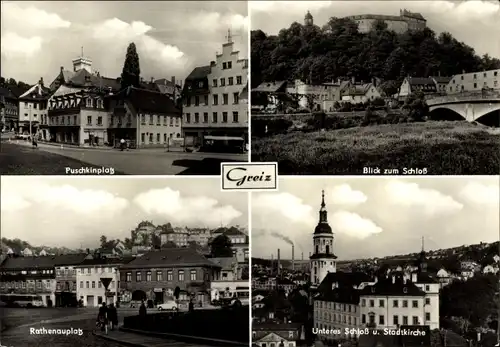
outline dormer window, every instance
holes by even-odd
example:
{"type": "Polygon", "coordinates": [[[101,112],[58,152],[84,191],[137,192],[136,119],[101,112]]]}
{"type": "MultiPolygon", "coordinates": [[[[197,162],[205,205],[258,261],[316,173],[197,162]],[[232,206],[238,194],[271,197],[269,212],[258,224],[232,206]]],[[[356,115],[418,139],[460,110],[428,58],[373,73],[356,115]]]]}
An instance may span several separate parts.
{"type": "Polygon", "coordinates": [[[91,98],[87,98],[86,101],[86,107],[92,107],[92,100],[91,98]]]}
{"type": "Polygon", "coordinates": [[[204,83],[201,81],[199,82],[198,83],[198,88],[203,88],[204,87],[204,83]]]}

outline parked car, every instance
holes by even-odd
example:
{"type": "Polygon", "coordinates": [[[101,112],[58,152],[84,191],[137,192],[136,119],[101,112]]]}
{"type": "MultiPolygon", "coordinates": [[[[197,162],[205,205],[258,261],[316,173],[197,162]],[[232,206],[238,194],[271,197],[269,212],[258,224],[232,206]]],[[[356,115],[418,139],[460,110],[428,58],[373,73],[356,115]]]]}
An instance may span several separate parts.
{"type": "Polygon", "coordinates": [[[174,311],[178,310],[178,306],[176,302],[174,301],[167,301],[165,302],[157,305],[157,307],[159,311],[166,310],[174,311]]]}

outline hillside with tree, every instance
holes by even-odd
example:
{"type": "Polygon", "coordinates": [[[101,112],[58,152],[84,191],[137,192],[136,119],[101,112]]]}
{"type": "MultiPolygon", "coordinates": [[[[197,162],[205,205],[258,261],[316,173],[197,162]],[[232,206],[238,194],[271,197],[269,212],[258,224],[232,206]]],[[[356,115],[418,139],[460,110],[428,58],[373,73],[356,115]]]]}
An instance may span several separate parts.
{"type": "MultiPolygon", "coordinates": [[[[306,26],[296,22],[292,23],[290,27],[282,29],[278,35],[268,35],[260,30],[253,30],[251,36],[252,89],[264,82],[280,81],[297,79],[315,84],[330,82],[339,78],[354,78],[358,80],[369,81],[373,78],[379,78],[384,81],[401,81],[408,75],[418,77],[439,76],[450,76],[467,71],[476,71],[496,69],[500,68],[500,60],[486,54],[481,57],[476,54],[473,48],[457,40],[448,32],[437,34],[429,28],[419,31],[400,34],[387,30],[387,25],[382,21],[375,22],[373,30],[365,34],[358,31],[357,24],[349,18],[332,18],[322,27],[314,25],[306,26]]],[[[393,85],[388,82],[387,87],[393,85]]]]}

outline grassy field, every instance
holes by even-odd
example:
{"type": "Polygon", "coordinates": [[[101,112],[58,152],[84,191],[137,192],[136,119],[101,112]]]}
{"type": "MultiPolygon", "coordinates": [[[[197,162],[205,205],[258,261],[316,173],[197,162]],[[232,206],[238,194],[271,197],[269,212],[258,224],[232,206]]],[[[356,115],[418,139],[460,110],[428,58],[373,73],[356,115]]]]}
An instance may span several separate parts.
{"type": "Polygon", "coordinates": [[[279,174],[318,175],[334,174],[341,175],[351,175],[362,174],[365,167],[385,169],[398,169],[391,174],[403,174],[403,168],[426,169],[429,175],[471,175],[475,174],[498,175],[500,171],[500,130],[469,123],[464,121],[450,122],[427,121],[429,122],[372,125],[364,127],[355,126],[344,129],[338,129],[318,131],[291,131],[260,137],[252,137],[252,161],[279,162],[279,174]]]}

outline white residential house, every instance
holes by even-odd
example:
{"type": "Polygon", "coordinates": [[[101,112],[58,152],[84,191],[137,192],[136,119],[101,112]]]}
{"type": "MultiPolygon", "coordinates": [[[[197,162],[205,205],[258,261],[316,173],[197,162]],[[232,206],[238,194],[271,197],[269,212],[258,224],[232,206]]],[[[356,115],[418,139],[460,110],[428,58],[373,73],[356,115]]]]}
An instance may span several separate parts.
{"type": "Polygon", "coordinates": [[[25,256],[33,256],[33,252],[28,248],[26,248],[22,251],[22,255],[25,256]]]}
{"type": "Polygon", "coordinates": [[[118,268],[120,264],[119,260],[115,259],[107,258],[94,259],[90,258],[83,261],[81,265],[75,266],[77,270],[76,276],[77,288],[77,300],[83,300],[84,307],[99,307],[104,301],[108,304],[112,303],[116,304],[120,278],[118,268]],[[105,289],[101,280],[104,278],[109,278],[110,281],[107,292],[105,289]]]}

